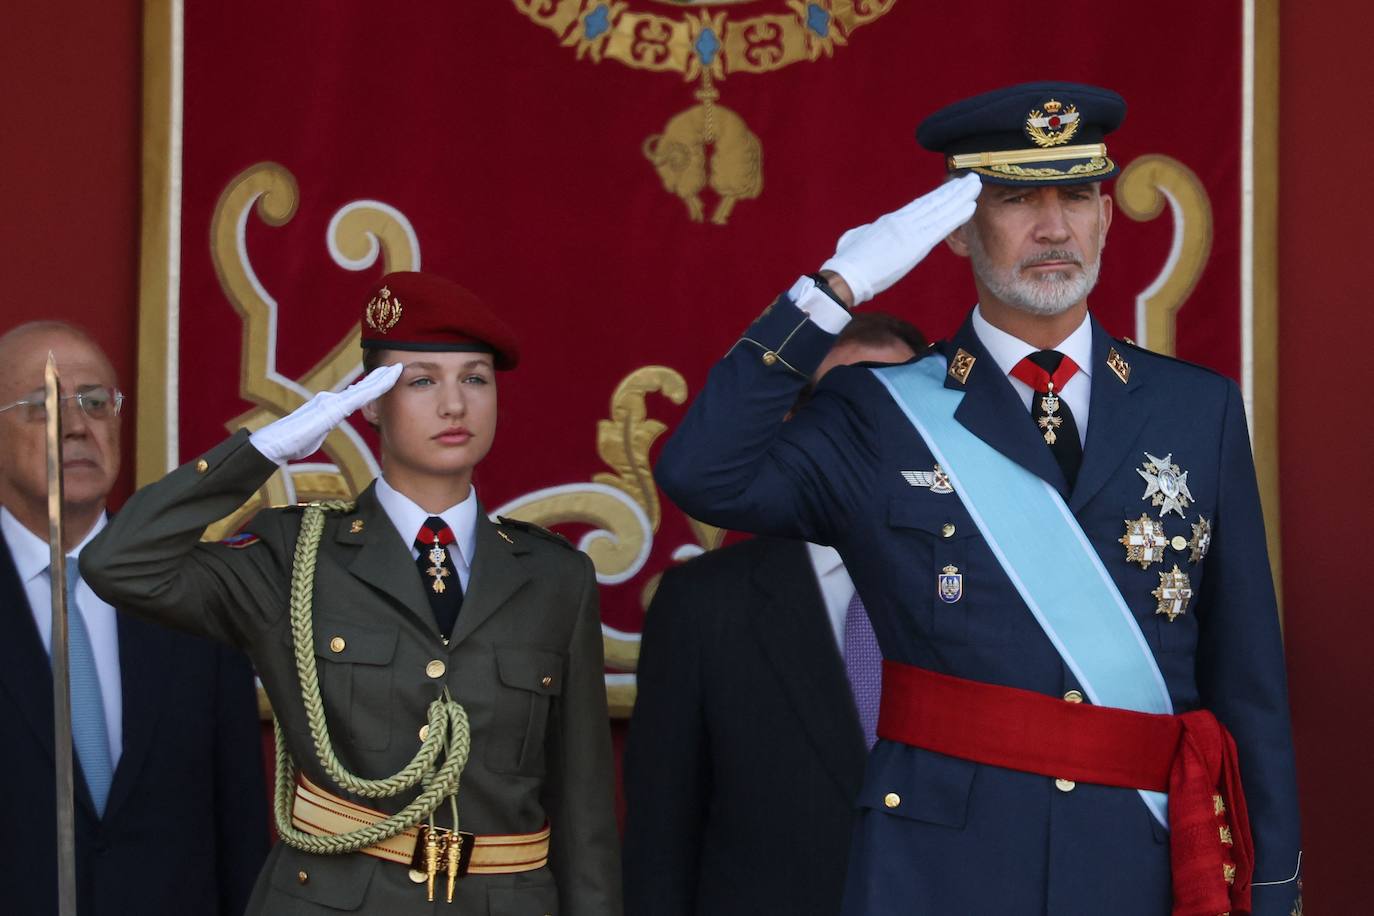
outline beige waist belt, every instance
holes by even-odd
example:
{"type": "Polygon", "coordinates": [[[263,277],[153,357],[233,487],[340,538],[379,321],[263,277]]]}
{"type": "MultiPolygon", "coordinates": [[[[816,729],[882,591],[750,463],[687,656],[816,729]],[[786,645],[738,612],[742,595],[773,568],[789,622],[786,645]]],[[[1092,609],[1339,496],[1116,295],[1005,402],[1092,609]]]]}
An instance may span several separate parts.
{"type": "MultiPolygon", "coordinates": [[[[535,870],[547,864],[551,828],[546,824],[542,830],[532,833],[504,835],[481,835],[463,834],[463,874],[505,874],[535,870]]],[[[292,812],[292,823],[297,829],[314,836],[331,836],[345,833],[382,821],[387,815],[335,796],[301,776],[296,786],[292,812]]],[[[413,827],[392,838],[361,849],[361,853],[414,868],[422,856],[421,842],[423,827],[413,827]]]]}

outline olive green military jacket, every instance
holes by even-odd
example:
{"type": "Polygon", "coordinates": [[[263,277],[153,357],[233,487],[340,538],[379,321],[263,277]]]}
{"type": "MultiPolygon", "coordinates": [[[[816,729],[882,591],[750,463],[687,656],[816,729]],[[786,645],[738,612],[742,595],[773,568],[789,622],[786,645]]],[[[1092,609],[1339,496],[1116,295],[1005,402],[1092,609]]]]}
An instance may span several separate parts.
{"type": "MultiPolygon", "coordinates": [[[[470,717],[472,742],[458,797],[460,828],[480,835],[528,833],[552,825],[549,865],[523,874],[463,876],[452,904],[426,902],[425,887],[412,882],[407,867],[358,853],[319,857],[277,843],[255,888],[249,914],[411,914],[615,916],[621,912],[618,844],[613,808],[613,769],[605,695],[597,586],[591,561],[553,534],[516,524],[495,525],[479,512],[469,588],[448,645],[440,638],[414,559],[368,487],[352,512],[330,512],[320,544],[314,590],[313,628],[321,688],[334,747],[342,764],[357,776],[388,777],[406,765],[418,748],[428,706],[446,686],[470,717]]],[[[299,768],[314,783],[349,798],[323,771],[316,758],[299,689],[289,624],[288,584],[301,513],[298,509],[264,510],[245,529],[255,535],[217,544],[199,541],[207,525],[235,511],[277,468],[240,433],[138,493],[80,556],[84,579],[108,602],[138,616],[235,645],[251,655],[299,768]]],[[[414,792],[393,799],[353,801],[391,814],[411,799],[414,792]]],[[[194,844],[200,835],[194,824],[167,824],[194,844]]],[[[446,803],[435,816],[442,826],[450,820],[446,803]]]]}

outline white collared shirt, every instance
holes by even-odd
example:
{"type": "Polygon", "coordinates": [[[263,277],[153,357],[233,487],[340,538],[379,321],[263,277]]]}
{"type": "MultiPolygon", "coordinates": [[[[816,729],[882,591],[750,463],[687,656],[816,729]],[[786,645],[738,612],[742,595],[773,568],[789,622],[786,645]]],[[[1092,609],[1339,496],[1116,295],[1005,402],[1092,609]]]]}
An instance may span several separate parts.
{"type": "Polygon", "coordinates": [[[837,550],[831,547],[807,543],[808,555],[818,583],[822,599],[840,651],[844,652],[844,628],[849,604],[855,593],[855,587],[837,550]]]}
{"type": "MultiPolygon", "coordinates": [[[[75,602],[89,635],[102,695],[112,766],[117,766],[122,753],[122,681],[119,660],[119,645],[116,612],[79,577],[75,602]]],[[[25,528],[6,508],[0,507],[0,526],[22,585],[45,652],[51,655],[52,626],[50,560],[50,544],[25,528]]],[[[103,511],[92,530],[67,556],[67,563],[75,565],[83,548],[105,527],[107,520],[103,511]]],[[[34,689],[47,689],[34,684],[34,689]]]]}
{"type": "MultiPolygon", "coordinates": [[[[1085,314],[1082,322],[1056,349],[1074,361],[1079,369],[1058,394],[1067,403],[1077,427],[1081,445],[1085,444],[1090,404],[1092,364],[1092,335],[1090,318],[1085,314]]],[[[1029,385],[1010,375],[1012,369],[1026,356],[1041,349],[991,325],[982,315],[980,306],[974,309],[971,319],[976,336],[1018,393],[1028,412],[1034,392],[1029,385]]]]}
{"type": "MultiPolygon", "coordinates": [[[[452,530],[456,541],[447,548],[464,594],[467,592],[475,548],[477,504],[475,488],[470,487],[467,496],[463,501],[437,514],[452,530]]],[[[412,558],[418,558],[420,552],[413,547],[417,534],[431,514],[389,484],[383,476],[376,480],[375,493],[383,509],[410,550],[412,558]]]]}

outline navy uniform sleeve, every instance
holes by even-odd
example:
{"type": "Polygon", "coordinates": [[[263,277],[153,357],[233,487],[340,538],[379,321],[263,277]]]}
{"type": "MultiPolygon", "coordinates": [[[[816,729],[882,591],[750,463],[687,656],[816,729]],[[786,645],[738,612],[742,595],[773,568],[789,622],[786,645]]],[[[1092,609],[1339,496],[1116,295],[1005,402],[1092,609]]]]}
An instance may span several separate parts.
{"type": "Polygon", "coordinates": [[[781,296],[710,371],[707,382],[662,452],[655,468],[656,479],[669,498],[690,516],[716,526],[830,544],[865,484],[859,477],[872,463],[855,457],[867,440],[860,418],[853,411],[856,402],[830,381],[791,421],[783,422],[797,396],[835,341],[785,296],[781,296]]]}
{"type": "Polygon", "coordinates": [[[624,784],[627,805],[624,884],[627,912],[660,916],[693,916],[697,911],[696,898],[706,810],[710,795],[710,767],[700,660],[702,641],[698,628],[703,608],[695,607],[688,574],[678,568],[666,572],[646,614],[637,673],[637,696],[625,751],[624,784]]]}
{"type": "Polygon", "coordinates": [[[1220,457],[1220,494],[1198,611],[1199,633],[1197,675],[1202,701],[1232,733],[1238,746],[1242,779],[1256,851],[1253,896],[1254,916],[1288,916],[1297,900],[1300,847],[1298,804],[1282,641],[1265,539],[1263,519],[1241,395],[1230,382],[1220,457]]]}

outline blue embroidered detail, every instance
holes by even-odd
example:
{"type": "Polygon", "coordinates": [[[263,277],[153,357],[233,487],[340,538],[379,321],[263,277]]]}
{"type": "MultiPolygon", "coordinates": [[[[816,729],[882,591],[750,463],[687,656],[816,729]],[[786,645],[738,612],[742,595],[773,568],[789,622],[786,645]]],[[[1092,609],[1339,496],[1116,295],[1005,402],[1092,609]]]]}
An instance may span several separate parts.
{"type": "Polygon", "coordinates": [[[828,36],[831,17],[830,13],[815,3],[809,3],[807,9],[807,26],[819,36],[823,38],[828,36]]]}
{"type": "Polygon", "coordinates": [[[610,29],[609,9],[606,4],[601,4],[584,18],[585,39],[591,42],[610,29]]]}
{"type": "Polygon", "coordinates": [[[249,532],[240,532],[223,539],[220,543],[233,549],[243,549],[259,542],[259,537],[249,532]]]}
{"type": "Polygon", "coordinates": [[[702,31],[695,44],[695,49],[704,66],[711,66],[720,48],[720,42],[712,29],[707,28],[702,31]]]}

